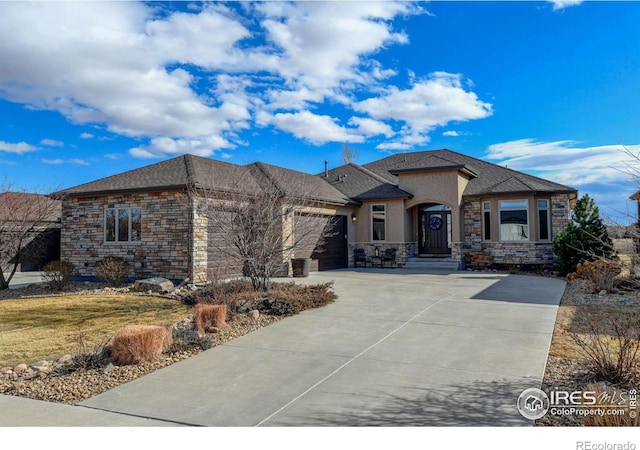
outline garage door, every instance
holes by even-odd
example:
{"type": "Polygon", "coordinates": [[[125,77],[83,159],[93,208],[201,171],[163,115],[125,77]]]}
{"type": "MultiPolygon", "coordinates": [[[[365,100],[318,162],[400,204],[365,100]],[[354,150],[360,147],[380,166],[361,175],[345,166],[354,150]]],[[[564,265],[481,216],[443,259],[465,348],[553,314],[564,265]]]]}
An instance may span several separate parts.
{"type": "Polygon", "coordinates": [[[346,216],[334,216],[326,223],[323,235],[325,236],[323,245],[316,248],[311,257],[318,260],[318,271],[345,268],[348,266],[348,258],[347,223],[346,216]]]}

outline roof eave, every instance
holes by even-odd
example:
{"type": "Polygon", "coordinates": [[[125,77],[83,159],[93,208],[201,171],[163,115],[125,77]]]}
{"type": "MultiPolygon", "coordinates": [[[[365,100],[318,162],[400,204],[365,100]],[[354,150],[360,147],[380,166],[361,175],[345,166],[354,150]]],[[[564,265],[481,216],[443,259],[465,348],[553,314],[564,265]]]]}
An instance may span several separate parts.
{"type": "Polygon", "coordinates": [[[575,189],[566,189],[564,190],[526,190],[508,191],[488,192],[484,192],[469,194],[463,194],[463,198],[490,196],[517,195],[531,195],[554,194],[577,194],[578,191],[575,189]]]}
{"type": "Polygon", "coordinates": [[[424,168],[398,169],[391,170],[388,172],[394,175],[416,173],[424,173],[431,172],[450,171],[457,170],[468,176],[472,178],[476,178],[477,174],[473,171],[464,165],[453,165],[449,166],[445,166],[424,168]]]}
{"type": "Polygon", "coordinates": [[[55,192],[50,195],[61,195],[63,199],[83,197],[95,197],[111,195],[123,195],[139,193],[146,193],[164,191],[170,191],[183,190],[189,187],[185,184],[176,185],[158,186],[141,188],[119,189],[110,189],[90,191],[64,191],[64,190],[55,192]]]}

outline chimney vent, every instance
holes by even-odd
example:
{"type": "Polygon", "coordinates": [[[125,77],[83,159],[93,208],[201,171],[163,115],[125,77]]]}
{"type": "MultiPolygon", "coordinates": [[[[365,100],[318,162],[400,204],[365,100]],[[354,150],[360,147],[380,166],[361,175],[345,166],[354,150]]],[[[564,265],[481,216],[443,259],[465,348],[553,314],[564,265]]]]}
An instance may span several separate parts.
{"type": "Polygon", "coordinates": [[[325,178],[328,178],[328,161],[326,160],[324,161],[325,169],[325,178]]]}

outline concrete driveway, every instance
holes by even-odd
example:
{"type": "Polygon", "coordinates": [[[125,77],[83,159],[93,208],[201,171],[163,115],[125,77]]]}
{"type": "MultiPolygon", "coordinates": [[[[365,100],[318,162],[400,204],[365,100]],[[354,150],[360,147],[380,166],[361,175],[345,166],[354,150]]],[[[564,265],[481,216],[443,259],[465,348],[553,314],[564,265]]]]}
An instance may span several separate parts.
{"type": "Polygon", "coordinates": [[[301,282],[316,283],[332,280],[339,298],[334,304],[287,319],[81,403],[83,407],[179,424],[213,426],[468,426],[531,425],[516,409],[517,396],[525,389],[541,385],[558,305],[566,284],[561,280],[537,277],[463,272],[444,274],[418,274],[400,270],[347,270],[312,274],[301,282]]]}

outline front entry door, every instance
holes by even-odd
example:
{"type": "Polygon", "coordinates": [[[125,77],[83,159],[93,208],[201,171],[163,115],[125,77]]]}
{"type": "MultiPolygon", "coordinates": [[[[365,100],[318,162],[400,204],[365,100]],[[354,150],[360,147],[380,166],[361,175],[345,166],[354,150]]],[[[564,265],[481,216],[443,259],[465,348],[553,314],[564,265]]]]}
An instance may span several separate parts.
{"type": "Polygon", "coordinates": [[[450,250],[448,243],[448,230],[450,226],[450,220],[451,216],[449,211],[436,211],[420,210],[419,224],[420,232],[418,250],[420,254],[449,254],[450,250]]]}

